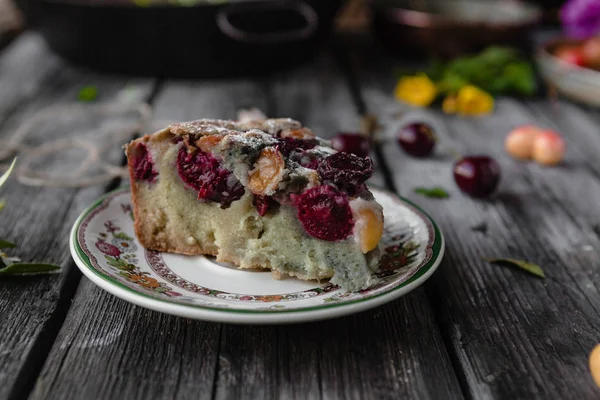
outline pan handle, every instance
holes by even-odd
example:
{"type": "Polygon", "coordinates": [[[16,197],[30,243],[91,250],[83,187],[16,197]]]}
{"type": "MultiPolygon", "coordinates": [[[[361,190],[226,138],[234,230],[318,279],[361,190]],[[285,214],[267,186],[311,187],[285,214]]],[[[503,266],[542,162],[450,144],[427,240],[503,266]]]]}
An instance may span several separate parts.
{"type": "Polygon", "coordinates": [[[319,22],[319,17],[311,6],[303,2],[291,1],[293,2],[282,2],[247,4],[240,3],[224,7],[219,11],[216,17],[217,26],[222,33],[234,40],[241,42],[255,44],[275,44],[280,43],[293,42],[309,38],[317,30],[319,22]],[[293,30],[262,33],[249,32],[234,26],[231,22],[230,16],[237,13],[242,14],[247,10],[258,11],[281,10],[290,10],[295,12],[304,18],[306,25],[301,28],[293,30]]]}

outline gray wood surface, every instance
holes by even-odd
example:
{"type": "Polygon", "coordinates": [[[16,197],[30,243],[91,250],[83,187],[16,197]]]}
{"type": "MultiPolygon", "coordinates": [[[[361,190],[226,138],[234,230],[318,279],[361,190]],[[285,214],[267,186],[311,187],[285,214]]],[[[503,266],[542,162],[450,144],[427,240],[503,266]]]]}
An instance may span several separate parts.
{"type": "Polygon", "coordinates": [[[598,121],[579,106],[561,101],[558,111],[544,100],[523,102],[509,99],[498,100],[495,114],[486,117],[468,118],[446,116],[439,111],[404,110],[402,117],[393,117],[390,110],[402,108],[391,96],[395,82],[393,68],[396,63],[371,48],[354,60],[364,98],[371,111],[386,113],[382,147],[385,161],[394,173],[393,178],[401,194],[423,206],[439,224],[447,239],[447,252],[441,268],[425,286],[461,382],[468,396],[474,398],[524,399],[543,398],[598,398],[600,392],[591,379],[587,366],[589,353],[600,337],[598,251],[600,244],[595,229],[598,213],[596,198],[600,189],[597,172],[598,121]],[[514,127],[525,122],[559,128],[569,142],[566,165],[552,168],[515,161],[505,153],[503,146],[505,135],[514,127]],[[464,154],[487,154],[494,157],[502,167],[503,181],[497,194],[488,200],[474,200],[460,193],[452,178],[453,152],[464,154]],[[394,140],[396,128],[402,120],[416,118],[440,125],[440,144],[435,157],[418,161],[403,153],[394,140]],[[542,280],[519,271],[490,266],[482,258],[510,257],[540,263],[548,277],[542,280]],[[412,193],[416,186],[443,186],[453,195],[446,200],[426,199],[412,193]]]}
{"type": "MultiPolygon", "coordinates": [[[[289,116],[300,120],[323,137],[358,129],[360,112],[375,112],[384,124],[379,151],[373,154],[378,167],[371,184],[392,186],[429,212],[447,236],[446,259],[425,287],[375,310],[335,320],[299,325],[258,327],[208,323],[173,317],[136,307],[105,292],[80,275],[70,258],[67,237],[76,216],[105,190],[126,182],[114,182],[81,190],[24,187],[12,179],[0,194],[9,204],[0,215],[0,237],[22,244],[14,253],[24,259],[61,263],[61,274],[30,278],[4,278],[0,280],[0,398],[65,399],[215,399],[371,399],[563,399],[600,397],[587,368],[587,356],[600,337],[600,259],[600,212],[596,200],[600,195],[600,132],[600,113],[568,102],[499,100],[494,115],[480,118],[447,117],[434,110],[405,114],[439,123],[441,140],[435,157],[418,161],[403,154],[393,139],[399,105],[392,99],[394,61],[383,56],[379,48],[368,41],[349,49],[338,44],[326,49],[316,62],[260,80],[164,81],[100,75],[68,65],[50,53],[37,35],[27,32],[0,53],[0,144],[25,120],[46,106],[75,101],[80,86],[97,85],[101,101],[113,101],[125,87],[136,84],[138,97],[150,100],[154,108],[153,130],[174,121],[202,118],[235,118],[238,108],[256,106],[271,116],[289,116]],[[561,130],[569,145],[566,165],[559,168],[544,168],[532,163],[515,162],[503,152],[503,139],[510,128],[528,121],[561,130]],[[452,181],[453,152],[490,154],[502,165],[503,179],[499,194],[488,200],[473,200],[461,194],[452,181]],[[487,265],[481,258],[501,255],[538,262],[548,275],[544,281],[516,270],[487,265]],[[426,199],[413,194],[414,186],[444,186],[453,197],[443,200],[426,199]]],[[[29,145],[85,129],[68,117],[44,126],[27,139],[29,145]]],[[[39,161],[40,168],[72,168],[79,156],[73,153],[39,161]]],[[[122,149],[116,143],[106,156],[110,162],[123,162],[122,149]]],[[[92,116],[84,125],[96,129],[109,121],[92,116]]],[[[108,137],[97,136],[98,143],[108,143],[108,137]]]]}
{"type": "MultiPolygon", "coordinates": [[[[112,398],[122,394],[129,398],[146,398],[151,393],[153,398],[216,398],[220,399],[297,398],[461,398],[460,390],[424,292],[420,290],[408,297],[376,311],[330,322],[276,327],[255,327],[213,324],[165,316],[130,305],[105,293],[84,278],[31,398],[112,398]],[[189,364],[195,364],[196,374],[189,371],[189,364]],[[429,379],[436,379],[437,386],[428,385],[429,379]],[[377,374],[373,374],[372,365],[379,365],[377,374]],[[161,379],[152,379],[161,373],[161,379]]],[[[325,54],[316,65],[279,75],[268,81],[166,82],[156,98],[155,119],[161,123],[205,117],[234,119],[238,108],[249,106],[259,107],[269,115],[290,116],[301,120],[321,135],[330,137],[340,130],[355,131],[359,124],[354,105],[333,59],[325,54]]]]}
{"type": "MultiPolygon", "coordinates": [[[[21,398],[29,392],[67,312],[80,277],[69,254],[67,237],[77,215],[92,201],[105,191],[103,185],[82,190],[26,187],[11,179],[2,189],[1,197],[6,200],[7,206],[0,215],[1,224],[0,236],[21,245],[10,253],[27,261],[37,260],[58,263],[63,267],[59,275],[21,278],[4,278],[0,280],[0,384],[0,398],[21,398]]],[[[0,140],[8,138],[24,120],[39,110],[59,102],[74,101],[80,86],[94,83],[98,85],[102,98],[110,99],[127,80],[96,76],[68,67],[49,52],[36,35],[26,34],[17,39],[0,55],[0,140]]],[[[26,142],[30,144],[65,135],[64,125],[59,127],[61,121],[56,121],[56,126],[48,124],[43,131],[33,132],[26,142]]],[[[119,163],[123,153],[116,148],[109,154],[108,161],[119,163]]],[[[56,165],[57,159],[50,158],[38,164],[39,169],[56,165]]],[[[73,168],[70,157],[59,160],[63,169],[73,168]]]]}

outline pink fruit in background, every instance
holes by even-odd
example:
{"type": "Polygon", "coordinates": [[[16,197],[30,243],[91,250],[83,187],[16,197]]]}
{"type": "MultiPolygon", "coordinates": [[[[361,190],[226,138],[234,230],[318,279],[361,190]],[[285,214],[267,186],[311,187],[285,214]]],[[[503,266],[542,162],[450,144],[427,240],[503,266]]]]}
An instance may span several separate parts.
{"type": "Polygon", "coordinates": [[[567,63],[571,65],[580,66],[584,66],[585,63],[583,54],[580,48],[572,46],[562,46],[557,49],[554,54],[556,57],[567,63]]]}
{"type": "Polygon", "coordinates": [[[600,68],[600,37],[595,37],[589,39],[585,41],[581,47],[581,51],[585,65],[594,68],[600,68]]]}
{"type": "Polygon", "coordinates": [[[532,156],[535,161],[543,165],[555,165],[560,163],[564,158],[566,150],[566,145],[559,133],[550,130],[546,130],[541,132],[537,135],[533,144],[533,149],[532,156]]]}
{"type": "Polygon", "coordinates": [[[522,125],[512,130],[505,139],[505,149],[510,155],[518,159],[531,159],[533,151],[533,144],[536,137],[542,130],[542,129],[533,125],[522,125]]]}
{"type": "Polygon", "coordinates": [[[296,198],[296,205],[298,209],[298,218],[308,234],[316,238],[328,241],[335,241],[342,240],[349,236],[352,232],[354,224],[352,213],[346,194],[345,194],[330,186],[325,185],[309,189],[296,198]]]}

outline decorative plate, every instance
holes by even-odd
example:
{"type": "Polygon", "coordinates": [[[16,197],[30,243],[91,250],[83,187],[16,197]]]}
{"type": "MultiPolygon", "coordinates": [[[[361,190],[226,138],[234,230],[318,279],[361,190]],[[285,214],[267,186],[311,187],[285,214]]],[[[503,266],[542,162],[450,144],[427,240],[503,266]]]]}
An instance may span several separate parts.
{"type": "Polygon", "coordinates": [[[91,281],[112,294],[134,304],[161,312],[189,318],[232,323],[265,324],[293,323],[332,318],[359,312],[381,305],[408,293],[424,282],[438,267],[444,252],[444,238],[435,223],[421,210],[411,203],[385,191],[372,189],[374,196],[384,209],[385,225],[381,246],[383,254],[377,276],[381,278],[376,285],[356,293],[348,293],[327,282],[303,281],[293,278],[274,280],[269,272],[240,270],[226,263],[217,263],[213,257],[185,256],[146,250],[139,244],[134,234],[132,209],[129,188],[122,188],[106,195],[82,213],[72,229],[70,245],[72,255],[79,268],[91,281]]]}

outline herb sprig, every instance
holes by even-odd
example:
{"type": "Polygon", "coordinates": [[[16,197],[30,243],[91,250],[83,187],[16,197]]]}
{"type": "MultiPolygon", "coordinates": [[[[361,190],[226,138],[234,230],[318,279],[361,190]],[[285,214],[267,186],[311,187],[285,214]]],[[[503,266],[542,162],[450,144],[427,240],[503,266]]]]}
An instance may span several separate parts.
{"type": "MultiPolygon", "coordinates": [[[[30,263],[21,262],[20,258],[14,257],[9,257],[3,250],[15,248],[18,246],[17,245],[7,240],[0,239],[0,276],[13,275],[23,275],[40,274],[52,272],[59,270],[60,266],[55,264],[43,263],[38,262],[30,263]]],[[[0,189],[8,179],[16,164],[16,158],[15,158],[8,169],[0,178],[0,189]]],[[[0,212],[4,208],[5,204],[3,201],[0,201],[0,212]]]]}
{"type": "Polygon", "coordinates": [[[473,85],[495,96],[500,95],[510,95],[533,96],[537,90],[537,83],[533,66],[530,62],[521,56],[517,50],[509,47],[490,46],[478,54],[471,56],[462,56],[447,62],[439,60],[434,61],[424,72],[431,80],[435,82],[439,93],[455,93],[467,85],[473,85]]]}

